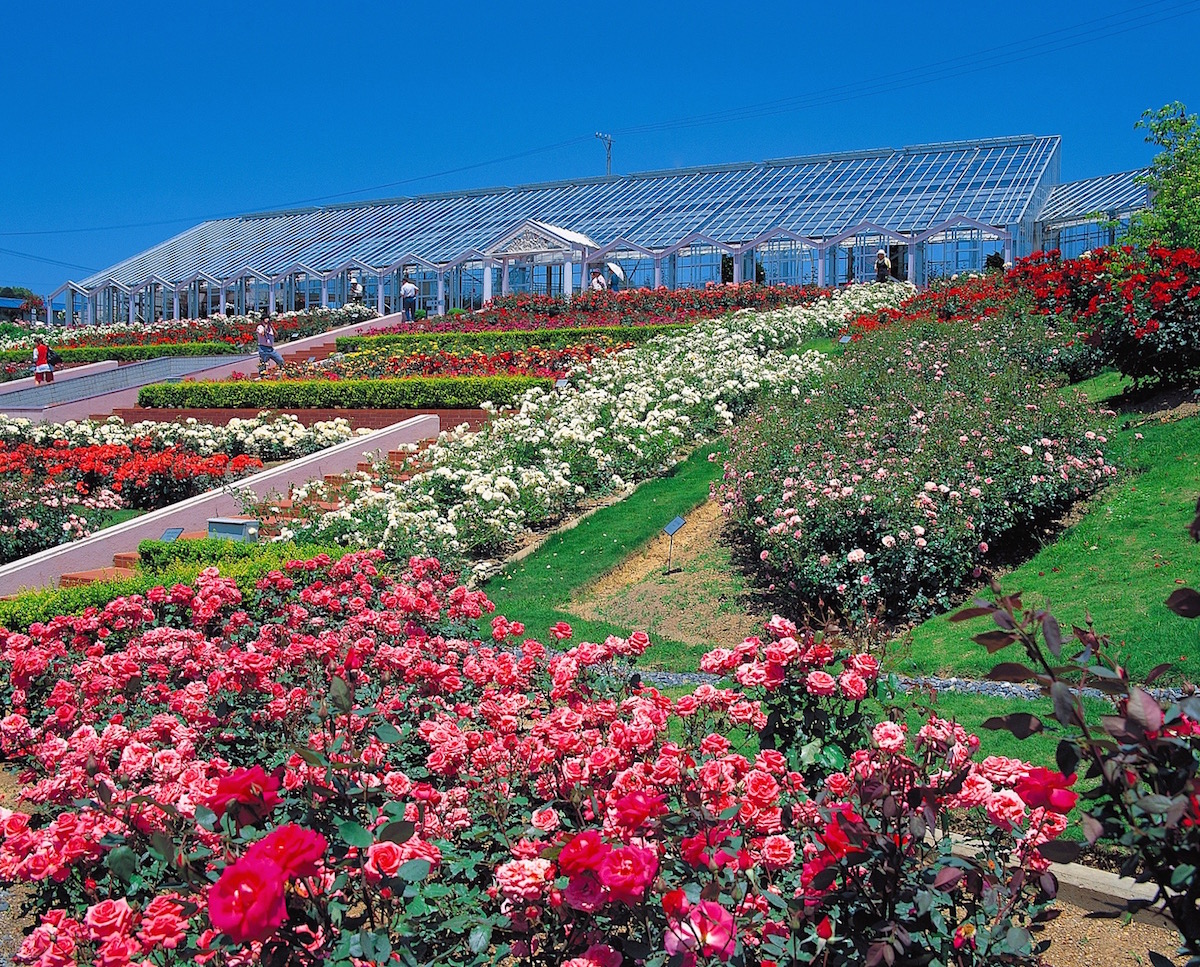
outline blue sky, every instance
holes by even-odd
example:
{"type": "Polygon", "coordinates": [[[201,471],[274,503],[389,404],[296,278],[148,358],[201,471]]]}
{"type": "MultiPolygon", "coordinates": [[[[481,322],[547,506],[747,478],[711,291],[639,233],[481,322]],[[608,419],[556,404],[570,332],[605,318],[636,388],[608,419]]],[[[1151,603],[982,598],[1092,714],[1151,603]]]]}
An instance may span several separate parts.
{"type": "Polygon", "coordinates": [[[1200,111],[1200,0],[1069,3],[715,3],[464,3],[160,2],[46,2],[8,5],[0,106],[7,121],[0,163],[0,284],[24,284],[42,293],[140,251],[208,217],[257,210],[602,174],[605,153],[594,132],[614,133],[614,173],[1021,133],[1062,134],[1064,180],[1139,167],[1153,155],[1132,126],[1143,110],[1177,99],[1200,111]]]}

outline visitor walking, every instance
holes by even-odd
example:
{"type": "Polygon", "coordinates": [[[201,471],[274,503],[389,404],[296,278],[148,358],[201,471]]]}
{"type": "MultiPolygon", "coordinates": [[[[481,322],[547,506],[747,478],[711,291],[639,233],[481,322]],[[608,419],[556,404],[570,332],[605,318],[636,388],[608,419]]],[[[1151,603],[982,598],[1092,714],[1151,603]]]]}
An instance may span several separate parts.
{"type": "Polygon", "coordinates": [[[268,317],[264,317],[256,330],[259,359],[259,369],[260,373],[264,372],[269,361],[274,361],[277,367],[281,369],[285,366],[284,359],[275,347],[276,330],[272,320],[268,317]]]}
{"type": "Polygon", "coordinates": [[[590,287],[592,291],[606,291],[609,287],[607,281],[599,269],[592,269],[590,287]]]}
{"type": "Polygon", "coordinates": [[[876,282],[888,282],[891,271],[891,264],[889,259],[885,250],[881,249],[877,252],[875,264],[875,274],[876,282]]]}
{"type": "Polygon", "coordinates": [[[36,336],[33,355],[35,384],[50,383],[54,382],[54,362],[62,359],[46,345],[41,336],[36,336]]]}
{"type": "Polygon", "coordinates": [[[402,309],[404,320],[410,322],[414,321],[417,304],[418,288],[405,274],[400,290],[402,309]]]}
{"type": "Polygon", "coordinates": [[[350,287],[350,298],[352,302],[361,303],[363,299],[364,292],[362,284],[356,277],[352,277],[350,287]]]}

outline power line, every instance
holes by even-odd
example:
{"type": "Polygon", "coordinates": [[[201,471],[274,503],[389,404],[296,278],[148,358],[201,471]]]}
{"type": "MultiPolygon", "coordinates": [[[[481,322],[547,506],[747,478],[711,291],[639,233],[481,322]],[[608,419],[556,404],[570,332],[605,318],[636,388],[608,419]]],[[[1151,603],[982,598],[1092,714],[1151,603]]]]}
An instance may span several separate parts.
{"type": "Polygon", "coordinates": [[[91,272],[99,271],[98,269],[88,266],[57,260],[4,248],[0,248],[0,254],[67,268],[73,268],[91,272]]]}
{"type": "MultiPolygon", "coordinates": [[[[303,205],[377,191],[460,173],[577,145],[593,139],[586,137],[576,137],[565,141],[529,149],[504,156],[427,174],[382,184],[346,191],[301,199],[270,206],[265,206],[264,210],[274,210],[298,207],[303,205]]],[[[146,222],[117,225],[49,230],[16,231],[0,232],[0,237],[50,235],[88,233],[196,222],[213,219],[239,216],[245,214],[243,210],[146,222]]]]}

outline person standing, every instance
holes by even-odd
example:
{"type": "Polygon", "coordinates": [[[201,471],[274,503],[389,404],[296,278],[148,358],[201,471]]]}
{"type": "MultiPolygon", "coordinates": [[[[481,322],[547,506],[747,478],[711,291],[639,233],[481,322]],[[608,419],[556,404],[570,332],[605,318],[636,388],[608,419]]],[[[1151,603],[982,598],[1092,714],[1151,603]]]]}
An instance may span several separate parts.
{"type": "Polygon", "coordinates": [[[33,355],[35,384],[50,383],[54,382],[54,368],[50,358],[50,350],[41,337],[36,336],[33,355]]]}
{"type": "Polygon", "coordinates": [[[400,290],[402,310],[404,321],[414,322],[417,305],[418,287],[405,274],[400,290]]]}
{"type": "Polygon", "coordinates": [[[609,288],[607,282],[602,273],[599,269],[592,269],[590,287],[593,292],[605,291],[609,288]]]}
{"type": "Polygon", "coordinates": [[[259,359],[259,367],[260,373],[266,370],[268,362],[274,361],[281,370],[285,364],[284,359],[275,347],[276,329],[270,317],[264,317],[256,330],[259,359]]]}
{"type": "Polygon", "coordinates": [[[888,282],[891,271],[891,264],[889,259],[885,250],[881,249],[877,252],[875,264],[875,274],[876,282],[888,282]]]}

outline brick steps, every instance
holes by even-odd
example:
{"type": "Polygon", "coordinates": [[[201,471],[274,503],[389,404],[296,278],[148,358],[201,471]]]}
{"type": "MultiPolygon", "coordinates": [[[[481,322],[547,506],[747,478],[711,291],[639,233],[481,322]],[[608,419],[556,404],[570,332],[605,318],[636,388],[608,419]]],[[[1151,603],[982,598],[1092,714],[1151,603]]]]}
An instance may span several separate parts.
{"type": "Polygon", "coordinates": [[[129,576],[130,571],[122,567],[111,566],[79,572],[65,573],[60,576],[59,587],[64,588],[84,586],[93,583],[112,580],[129,576]]]}

